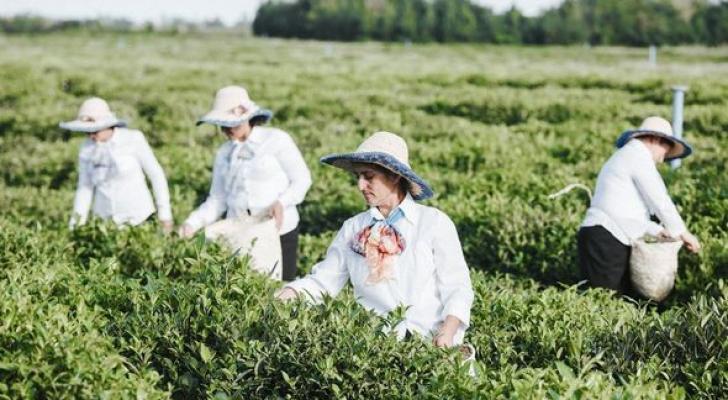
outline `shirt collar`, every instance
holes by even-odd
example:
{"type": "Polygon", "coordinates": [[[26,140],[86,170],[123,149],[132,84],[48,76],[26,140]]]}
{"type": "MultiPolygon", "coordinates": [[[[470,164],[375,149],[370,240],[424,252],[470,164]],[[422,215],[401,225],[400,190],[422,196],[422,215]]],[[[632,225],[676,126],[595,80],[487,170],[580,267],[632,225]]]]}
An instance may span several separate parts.
{"type": "Polygon", "coordinates": [[[262,143],[265,138],[265,136],[261,129],[257,126],[254,126],[250,134],[244,143],[248,143],[251,145],[257,145],[261,143],[262,143]]]}
{"type": "Polygon", "coordinates": [[[119,128],[115,127],[111,129],[113,129],[113,133],[112,135],[107,142],[108,142],[109,145],[113,145],[117,144],[120,139],[119,138],[120,135],[119,128]]]}
{"type": "MultiPolygon", "coordinates": [[[[419,219],[419,214],[418,205],[408,192],[405,197],[399,205],[398,208],[400,208],[404,214],[404,218],[414,225],[416,225],[419,219]]],[[[377,207],[370,207],[370,214],[373,218],[377,220],[381,220],[385,219],[384,217],[377,207]]]]}
{"type": "Polygon", "coordinates": [[[113,143],[118,143],[120,134],[119,129],[121,128],[115,127],[113,128],[112,128],[114,133],[113,134],[110,139],[105,142],[95,142],[87,136],[85,140],[85,143],[92,148],[97,145],[109,145],[113,143]]]}
{"type": "Polygon", "coordinates": [[[255,148],[265,140],[265,134],[257,127],[253,127],[251,132],[245,141],[228,140],[230,147],[234,149],[238,147],[245,146],[249,148],[255,148]]]}

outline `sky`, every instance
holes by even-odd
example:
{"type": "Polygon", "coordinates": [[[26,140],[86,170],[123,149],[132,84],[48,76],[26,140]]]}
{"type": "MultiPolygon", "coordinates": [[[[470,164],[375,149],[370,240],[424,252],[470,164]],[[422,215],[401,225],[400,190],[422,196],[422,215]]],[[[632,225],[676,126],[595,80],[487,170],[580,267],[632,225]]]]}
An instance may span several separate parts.
{"type": "MultiPolygon", "coordinates": [[[[0,16],[10,16],[20,14],[31,14],[56,19],[90,19],[102,17],[129,19],[137,23],[148,22],[159,23],[179,18],[195,22],[200,22],[217,18],[227,25],[232,25],[243,19],[252,20],[258,7],[264,0],[0,0],[0,16]]],[[[514,4],[527,15],[533,15],[543,10],[559,4],[562,0],[474,0],[475,2],[489,7],[497,12],[505,11],[514,4]]]]}

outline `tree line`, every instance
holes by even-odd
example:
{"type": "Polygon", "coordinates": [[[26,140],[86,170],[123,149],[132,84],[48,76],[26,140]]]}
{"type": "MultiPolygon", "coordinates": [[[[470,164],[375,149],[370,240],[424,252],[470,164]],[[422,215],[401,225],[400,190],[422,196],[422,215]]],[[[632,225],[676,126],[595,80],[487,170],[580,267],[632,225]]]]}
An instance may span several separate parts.
{"type": "Polygon", "coordinates": [[[227,31],[249,33],[249,22],[240,21],[234,26],[226,27],[220,19],[211,19],[200,22],[194,22],[178,18],[174,18],[156,24],[151,22],[136,23],[128,19],[122,18],[69,19],[51,19],[37,15],[26,14],[12,16],[0,17],[0,32],[7,34],[46,34],[65,31],[92,32],[140,33],[162,33],[171,34],[194,32],[227,31]]]}
{"type": "Polygon", "coordinates": [[[254,34],[264,36],[346,41],[367,40],[433,42],[477,42],[507,44],[564,44],[587,43],[593,45],[625,45],[634,46],[697,43],[713,45],[728,43],[728,1],[684,0],[566,0],[557,7],[533,17],[526,16],[514,7],[502,14],[496,14],[490,9],[467,0],[268,0],[259,8],[252,26],[254,34]]]}

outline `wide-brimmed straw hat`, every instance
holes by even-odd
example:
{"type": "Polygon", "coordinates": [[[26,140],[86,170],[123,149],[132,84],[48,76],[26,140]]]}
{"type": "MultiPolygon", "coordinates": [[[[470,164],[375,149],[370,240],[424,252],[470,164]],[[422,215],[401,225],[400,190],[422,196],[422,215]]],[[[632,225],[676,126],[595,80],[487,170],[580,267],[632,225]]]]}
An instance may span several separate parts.
{"type": "Polygon", "coordinates": [[[639,128],[623,132],[617,140],[616,145],[620,149],[631,139],[644,136],[656,136],[667,140],[673,143],[673,146],[665,156],[665,161],[686,157],[692,153],[692,147],[687,143],[681,139],[674,136],[671,124],[666,120],[660,117],[652,116],[645,119],[642,123],[639,128]]]}
{"type": "Polygon", "coordinates": [[[203,116],[197,121],[197,125],[207,123],[224,127],[234,127],[255,118],[263,118],[265,123],[272,118],[272,111],[261,108],[254,102],[250,98],[246,89],[239,86],[227,86],[217,91],[213,105],[212,110],[203,116]]]}
{"type": "Polygon", "coordinates": [[[99,97],[93,97],[84,101],[80,108],[76,120],[58,123],[60,128],[72,131],[90,133],[97,132],[110,127],[122,127],[128,125],[125,121],[118,119],[111,111],[107,102],[99,97]]]}
{"type": "Polygon", "coordinates": [[[397,135],[389,132],[377,132],[362,142],[355,152],[331,154],[321,158],[321,162],[344,169],[348,171],[353,171],[353,165],[358,163],[375,164],[384,168],[400,176],[409,182],[409,191],[414,200],[422,200],[432,197],[433,191],[424,179],[420,178],[410,167],[408,157],[408,149],[405,141],[397,135]]]}

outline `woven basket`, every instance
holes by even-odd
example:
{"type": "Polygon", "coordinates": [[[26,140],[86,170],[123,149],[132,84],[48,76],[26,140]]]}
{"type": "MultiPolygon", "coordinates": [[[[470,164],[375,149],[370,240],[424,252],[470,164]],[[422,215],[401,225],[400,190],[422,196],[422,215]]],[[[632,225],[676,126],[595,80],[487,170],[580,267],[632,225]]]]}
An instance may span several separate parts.
{"type": "Polygon", "coordinates": [[[207,240],[216,241],[227,247],[238,255],[249,255],[251,259],[251,269],[266,275],[272,279],[280,281],[282,277],[281,252],[280,237],[275,225],[275,221],[271,218],[267,217],[243,216],[243,217],[221,220],[205,228],[205,236],[207,240]]]}
{"type": "Polygon", "coordinates": [[[668,240],[646,241],[644,237],[633,241],[630,259],[630,276],[633,287],[639,294],[651,300],[658,301],[664,300],[673,289],[678,266],[678,253],[683,243],[678,240],[668,240]]]}

